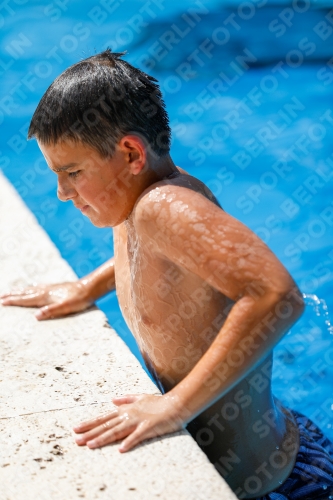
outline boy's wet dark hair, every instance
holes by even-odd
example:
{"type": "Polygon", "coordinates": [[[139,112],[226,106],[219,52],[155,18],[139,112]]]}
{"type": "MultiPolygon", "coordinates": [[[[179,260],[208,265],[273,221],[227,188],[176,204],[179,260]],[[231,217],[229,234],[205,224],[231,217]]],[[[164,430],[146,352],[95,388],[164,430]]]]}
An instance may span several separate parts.
{"type": "Polygon", "coordinates": [[[40,101],[31,121],[28,133],[28,139],[34,137],[44,144],[55,144],[59,141],[67,139],[88,144],[99,152],[102,157],[112,156],[117,142],[126,134],[137,133],[148,142],[149,148],[159,156],[167,155],[170,149],[171,133],[168,117],[157,80],[141,71],[120,58],[125,53],[113,53],[108,49],[103,52],[76,63],[63,72],[49,87],[40,101]]]}

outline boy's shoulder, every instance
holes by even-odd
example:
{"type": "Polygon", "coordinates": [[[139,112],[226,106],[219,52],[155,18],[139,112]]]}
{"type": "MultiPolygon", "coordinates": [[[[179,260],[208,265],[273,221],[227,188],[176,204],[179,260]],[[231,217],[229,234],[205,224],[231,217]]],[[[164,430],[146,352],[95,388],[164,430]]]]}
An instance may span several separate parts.
{"type": "Polygon", "coordinates": [[[180,214],[193,208],[197,210],[207,210],[207,206],[213,204],[221,209],[221,206],[216,198],[209,188],[201,181],[195,177],[190,175],[179,168],[179,173],[173,176],[155,183],[150,186],[141,194],[136,203],[133,212],[133,220],[140,221],[150,220],[157,217],[165,217],[168,212],[170,217],[176,213],[180,214]]]}
{"type": "Polygon", "coordinates": [[[224,212],[211,191],[197,178],[184,174],[180,174],[171,178],[165,179],[152,185],[141,194],[132,212],[131,217],[136,233],[144,244],[149,246],[156,254],[162,254],[172,261],[180,261],[182,257],[178,253],[182,253],[186,246],[192,246],[202,238],[211,239],[220,239],[219,228],[224,230],[229,223],[230,216],[224,212]]]}

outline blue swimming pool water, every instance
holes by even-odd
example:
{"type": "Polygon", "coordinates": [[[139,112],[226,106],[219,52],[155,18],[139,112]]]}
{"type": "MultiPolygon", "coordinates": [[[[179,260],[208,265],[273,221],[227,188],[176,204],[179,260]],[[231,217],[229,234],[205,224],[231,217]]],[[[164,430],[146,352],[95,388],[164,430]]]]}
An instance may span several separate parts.
{"type": "MultiPolygon", "coordinates": [[[[69,65],[109,46],[115,50],[129,50],[126,59],[159,79],[170,116],[173,133],[172,155],[176,164],[203,180],[217,196],[225,210],[241,220],[259,235],[284,263],[304,293],[315,295],[327,304],[329,313],[333,308],[331,291],[333,254],[332,238],[333,120],[333,65],[332,61],[333,23],[328,1],[315,2],[316,8],[309,8],[309,2],[227,2],[217,1],[203,2],[183,1],[180,5],[164,1],[55,1],[47,5],[37,1],[32,8],[25,0],[13,0],[0,12],[2,92],[0,103],[0,121],[1,133],[0,166],[79,277],[89,273],[112,255],[112,230],[96,228],[70,205],[58,202],[55,194],[56,180],[47,167],[35,143],[24,141],[29,120],[42,94],[57,75],[69,65]]],[[[274,391],[285,403],[310,417],[333,438],[332,407],[333,344],[322,305],[315,310],[315,300],[308,299],[309,304],[304,315],[275,349],[274,391]]],[[[97,302],[107,315],[111,324],[141,360],[137,347],[120,314],[115,293],[97,302]]]]}

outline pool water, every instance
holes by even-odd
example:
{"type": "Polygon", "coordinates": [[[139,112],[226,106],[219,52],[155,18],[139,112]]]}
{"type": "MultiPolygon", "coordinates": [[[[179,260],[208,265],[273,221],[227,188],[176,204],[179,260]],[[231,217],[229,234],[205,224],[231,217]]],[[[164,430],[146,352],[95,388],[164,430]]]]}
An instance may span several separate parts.
{"type": "MultiPolygon", "coordinates": [[[[329,316],[333,306],[330,290],[333,274],[333,206],[332,198],[333,162],[332,146],[333,132],[333,65],[331,57],[333,23],[328,1],[316,2],[316,8],[310,8],[309,2],[223,1],[195,2],[187,0],[180,5],[164,1],[99,1],[57,0],[47,5],[37,0],[31,8],[25,0],[13,0],[0,12],[2,92],[0,103],[1,148],[0,167],[79,277],[87,274],[111,257],[113,238],[111,229],[97,229],[70,204],[60,203],[56,197],[56,178],[48,169],[35,141],[25,142],[29,120],[40,98],[52,80],[70,65],[109,46],[116,51],[127,50],[126,60],[158,78],[164,95],[173,131],[172,157],[177,164],[206,183],[217,197],[225,210],[246,224],[263,239],[284,264],[307,297],[307,311],[274,350],[274,393],[286,404],[310,417],[333,439],[332,406],[333,347],[329,316]]],[[[112,325],[142,362],[136,345],[121,316],[115,292],[97,302],[112,325]]]]}

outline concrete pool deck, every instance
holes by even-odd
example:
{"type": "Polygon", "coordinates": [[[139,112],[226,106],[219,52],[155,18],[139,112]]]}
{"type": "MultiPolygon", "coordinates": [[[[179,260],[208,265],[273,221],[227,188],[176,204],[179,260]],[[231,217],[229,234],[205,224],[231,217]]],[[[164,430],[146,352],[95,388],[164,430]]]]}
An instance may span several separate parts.
{"type": "MultiPolygon", "coordinates": [[[[93,451],[75,444],[71,428],[76,423],[112,407],[111,396],[129,393],[159,393],[156,388],[125,344],[108,324],[103,313],[96,308],[67,318],[40,322],[34,318],[35,309],[0,306],[0,350],[1,354],[0,389],[0,500],[19,500],[115,499],[236,500],[235,496],[187,432],[183,431],[147,442],[128,453],[119,454],[117,444],[93,451]]],[[[34,282],[54,282],[74,280],[76,276],[7,180],[0,173],[0,292],[34,282]]]]}

